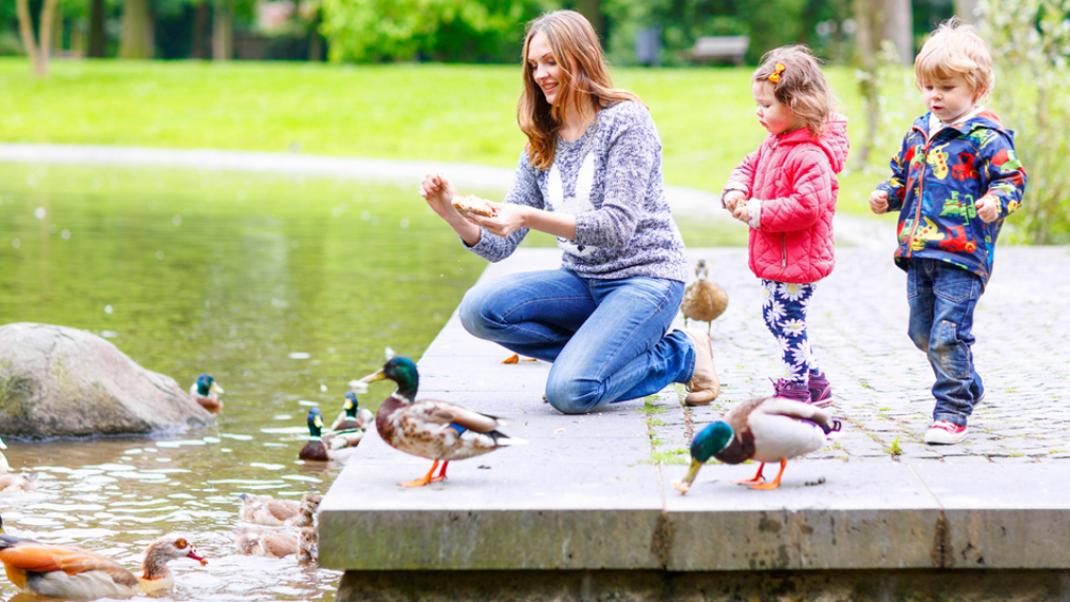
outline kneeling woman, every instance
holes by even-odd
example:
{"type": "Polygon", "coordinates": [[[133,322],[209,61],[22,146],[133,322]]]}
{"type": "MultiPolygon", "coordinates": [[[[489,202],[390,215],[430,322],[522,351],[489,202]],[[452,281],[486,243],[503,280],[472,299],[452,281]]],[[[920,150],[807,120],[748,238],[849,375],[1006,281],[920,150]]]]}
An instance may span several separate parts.
{"type": "Polygon", "coordinates": [[[553,363],[546,386],[547,400],[562,413],[586,413],[608,403],[637,398],[657,392],[671,382],[689,383],[688,404],[709,404],[719,391],[709,338],[704,332],[667,331],[679,308],[686,277],[684,247],[663,192],[660,140],[649,112],[635,95],[612,87],[597,36],[588,21],[576,11],[556,11],[531,22],[524,44],[524,89],[518,107],[518,122],[528,141],[517,168],[513,186],[503,203],[492,203],[489,217],[454,209],[452,183],[437,174],[425,178],[420,191],[432,209],[452,227],[472,251],[493,262],[511,255],[531,228],[554,235],[563,254],[561,269],[516,274],[469,290],[459,308],[463,325],[474,336],[498,343],[515,352],[553,363]]]}

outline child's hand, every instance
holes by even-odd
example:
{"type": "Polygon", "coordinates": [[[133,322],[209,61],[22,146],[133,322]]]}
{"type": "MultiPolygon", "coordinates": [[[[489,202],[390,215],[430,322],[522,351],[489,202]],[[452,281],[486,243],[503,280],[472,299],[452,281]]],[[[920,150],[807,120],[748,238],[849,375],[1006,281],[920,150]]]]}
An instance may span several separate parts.
{"type": "Polygon", "coordinates": [[[872,211],[877,214],[881,214],[887,212],[888,208],[888,192],[880,190],[876,190],[871,193],[869,200],[870,206],[872,211]]]}
{"type": "Polygon", "coordinates": [[[735,206],[732,210],[732,216],[746,224],[749,224],[749,215],[748,204],[744,201],[741,200],[735,204],[735,206]]]}
{"type": "Polygon", "coordinates": [[[723,195],[723,200],[725,208],[734,214],[737,206],[743,201],[745,200],[745,194],[739,190],[730,190],[723,195]]]}
{"type": "Polygon", "coordinates": [[[978,216],[986,223],[990,223],[994,221],[999,217],[1000,209],[1000,203],[998,199],[991,195],[985,195],[975,203],[978,216]]]}

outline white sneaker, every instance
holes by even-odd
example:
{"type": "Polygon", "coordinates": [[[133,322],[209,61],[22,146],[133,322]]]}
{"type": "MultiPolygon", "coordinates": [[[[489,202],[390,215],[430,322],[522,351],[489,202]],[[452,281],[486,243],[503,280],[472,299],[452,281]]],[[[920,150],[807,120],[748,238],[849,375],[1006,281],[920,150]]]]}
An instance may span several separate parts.
{"type": "Polygon", "coordinates": [[[946,420],[938,420],[933,423],[926,432],[924,439],[926,444],[935,444],[948,445],[960,443],[967,437],[968,431],[968,427],[964,425],[958,425],[946,420]]]}

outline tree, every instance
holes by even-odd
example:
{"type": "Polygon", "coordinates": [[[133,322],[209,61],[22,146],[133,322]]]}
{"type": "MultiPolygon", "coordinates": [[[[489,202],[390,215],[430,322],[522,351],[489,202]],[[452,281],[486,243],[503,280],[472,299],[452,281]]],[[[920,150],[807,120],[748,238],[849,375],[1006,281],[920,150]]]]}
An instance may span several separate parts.
{"type": "Polygon", "coordinates": [[[233,30],[234,0],[216,0],[213,21],[212,50],[212,58],[216,61],[225,61],[233,58],[233,30]]]}
{"type": "Polygon", "coordinates": [[[913,62],[913,20],[910,0],[883,0],[882,4],[883,14],[881,29],[881,39],[890,41],[893,45],[900,64],[908,65],[913,62]]]}
{"type": "Polygon", "coordinates": [[[106,48],[105,16],[105,4],[104,0],[89,0],[89,24],[87,56],[93,58],[97,58],[104,57],[106,48]]]}
{"type": "Polygon", "coordinates": [[[1023,221],[1027,238],[1036,244],[1070,242],[1070,169],[1067,164],[1070,153],[1070,130],[1065,126],[1070,120],[1070,69],[1067,59],[1070,54],[1070,27],[1066,18],[1070,11],[1070,0],[982,0],[980,7],[979,18],[984,36],[991,44],[997,72],[992,104],[999,112],[1005,126],[1016,131],[1016,149],[1029,174],[1026,193],[1022,206],[1023,220],[1012,218],[1012,223],[1023,221]]]}
{"type": "Polygon", "coordinates": [[[124,4],[121,22],[121,28],[119,54],[121,58],[143,59],[152,57],[154,53],[154,43],[153,20],[149,0],[124,0],[124,4]]]}
{"type": "Polygon", "coordinates": [[[52,44],[52,37],[58,0],[45,0],[39,20],[39,37],[34,34],[33,23],[28,0],[16,0],[16,7],[19,24],[20,37],[33,70],[38,76],[43,77],[47,75],[49,61],[52,44]]]}
{"type": "Polygon", "coordinates": [[[954,0],[954,12],[965,23],[977,24],[977,17],[979,6],[979,0],[954,0]]]}

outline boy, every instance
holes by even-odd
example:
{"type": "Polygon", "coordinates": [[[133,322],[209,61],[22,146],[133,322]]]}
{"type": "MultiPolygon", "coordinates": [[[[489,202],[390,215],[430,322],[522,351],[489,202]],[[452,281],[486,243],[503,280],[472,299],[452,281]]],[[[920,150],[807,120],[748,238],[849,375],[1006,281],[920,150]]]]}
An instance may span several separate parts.
{"type": "Polygon", "coordinates": [[[960,26],[953,20],[940,26],[923,46],[915,61],[915,78],[930,112],[916,120],[891,164],[892,176],[870,195],[870,207],[877,214],[899,209],[896,264],[907,272],[907,295],[910,308],[909,335],[917,347],[926,352],[936,378],[932,391],[936,401],[932,423],[924,437],[928,444],[956,444],[966,438],[968,417],[984,395],[983,382],[974,369],[971,346],[975,340],[971,332],[975,306],[991,274],[995,245],[1003,220],[1020,206],[1027,174],[1015,154],[1012,132],[1003,128],[997,116],[977,103],[990,91],[993,82],[992,61],[986,45],[971,27],[960,26]]]}

